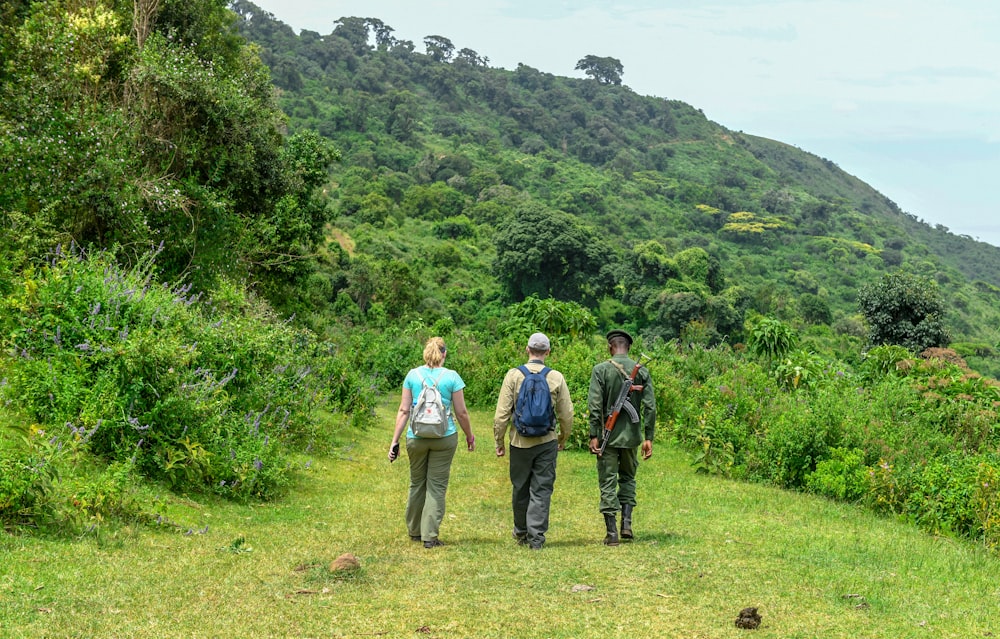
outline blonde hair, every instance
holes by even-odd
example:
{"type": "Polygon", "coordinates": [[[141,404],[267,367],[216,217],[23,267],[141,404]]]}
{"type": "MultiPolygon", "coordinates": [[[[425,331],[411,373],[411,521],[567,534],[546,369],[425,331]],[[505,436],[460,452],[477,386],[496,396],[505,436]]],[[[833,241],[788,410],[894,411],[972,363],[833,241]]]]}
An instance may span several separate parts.
{"type": "Polygon", "coordinates": [[[443,363],[445,357],[446,349],[445,343],[441,337],[432,337],[427,342],[423,351],[423,357],[424,361],[428,366],[433,368],[438,367],[443,363]]]}

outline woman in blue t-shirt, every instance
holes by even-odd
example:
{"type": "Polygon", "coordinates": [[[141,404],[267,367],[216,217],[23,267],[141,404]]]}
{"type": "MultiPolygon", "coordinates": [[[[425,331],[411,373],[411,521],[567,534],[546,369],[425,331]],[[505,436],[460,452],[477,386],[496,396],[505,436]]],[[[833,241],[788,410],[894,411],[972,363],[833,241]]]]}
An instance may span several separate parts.
{"type": "Polygon", "coordinates": [[[444,367],[447,350],[441,337],[433,337],[426,343],[423,353],[425,365],[410,370],[403,383],[402,395],[389,452],[389,460],[394,461],[399,455],[399,440],[406,429],[406,448],[410,466],[410,486],[405,518],[411,541],[423,541],[424,548],[433,548],[444,544],[437,537],[445,509],[445,496],[449,480],[452,461],[457,447],[457,435],[456,420],[464,433],[468,450],[475,451],[475,441],[463,392],[465,384],[457,372],[444,367]],[[425,381],[438,387],[448,415],[448,426],[442,438],[416,437],[408,426],[410,416],[425,381]]]}

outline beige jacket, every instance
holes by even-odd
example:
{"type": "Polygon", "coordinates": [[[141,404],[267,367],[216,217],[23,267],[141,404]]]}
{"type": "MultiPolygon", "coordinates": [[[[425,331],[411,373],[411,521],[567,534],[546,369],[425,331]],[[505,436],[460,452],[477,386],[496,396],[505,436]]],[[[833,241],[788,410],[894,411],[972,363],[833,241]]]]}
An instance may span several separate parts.
{"type": "MultiPolygon", "coordinates": [[[[564,376],[553,368],[546,377],[559,427],[558,432],[554,429],[542,437],[527,437],[520,435],[511,423],[516,399],[525,377],[517,368],[511,368],[506,374],[501,387],[494,417],[494,435],[496,448],[506,447],[505,440],[508,427],[510,427],[510,446],[521,448],[529,448],[558,439],[560,449],[564,446],[572,431],[574,411],[569,391],[564,376]]],[[[526,365],[531,372],[539,372],[545,365],[535,360],[531,360],[526,365]]]]}

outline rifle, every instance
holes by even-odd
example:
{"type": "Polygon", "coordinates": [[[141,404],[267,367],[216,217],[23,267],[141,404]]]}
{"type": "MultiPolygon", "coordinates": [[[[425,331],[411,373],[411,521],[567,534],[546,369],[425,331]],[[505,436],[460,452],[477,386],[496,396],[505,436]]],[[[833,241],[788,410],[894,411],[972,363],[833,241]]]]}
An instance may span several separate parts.
{"type": "Polygon", "coordinates": [[[644,387],[634,383],[637,374],[642,365],[642,359],[649,361],[653,358],[643,354],[629,375],[623,383],[620,393],[606,419],[602,435],[602,440],[597,454],[598,458],[604,453],[620,412],[624,408],[633,423],[639,423],[639,416],[635,408],[627,401],[629,394],[633,391],[642,391],[644,387]]]}

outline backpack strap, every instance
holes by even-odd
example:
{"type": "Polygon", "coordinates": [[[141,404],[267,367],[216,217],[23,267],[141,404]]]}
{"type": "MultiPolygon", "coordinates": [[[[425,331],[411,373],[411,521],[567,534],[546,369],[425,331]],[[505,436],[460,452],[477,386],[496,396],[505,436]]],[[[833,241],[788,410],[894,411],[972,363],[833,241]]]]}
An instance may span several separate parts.
{"type": "MultiPolygon", "coordinates": [[[[531,373],[529,369],[524,365],[518,366],[518,370],[526,377],[531,373]]],[[[552,369],[548,367],[543,365],[543,368],[537,372],[543,376],[543,377],[547,377],[547,375],[552,369]]]]}
{"type": "Polygon", "coordinates": [[[437,378],[433,378],[433,382],[428,382],[429,377],[425,377],[422,373],[418,371],[418,374],[421,378],[422,383],[429,387],[437,389],[437,385],[443,372],[439,372],[437,378]]]}
{"type": "MultiPolygon", "coordinates": [[[[446,403],[441,392],[437,387],[437,385],[440,381],[441,376],[444,374],[443,371],[439,372],[437,378],[432,379],[432,382],[428,382],[428,377],[426,377],[418,370],[417,372],[421,379],[422,383],[425,387],[433,389],[437,394],[441,404],[445,411],[446,417],[451,418],[451,408],[450,404],[446,403]]],[[[414,404],[419,400],[419,396],[414,399],[414,404]]]]}

